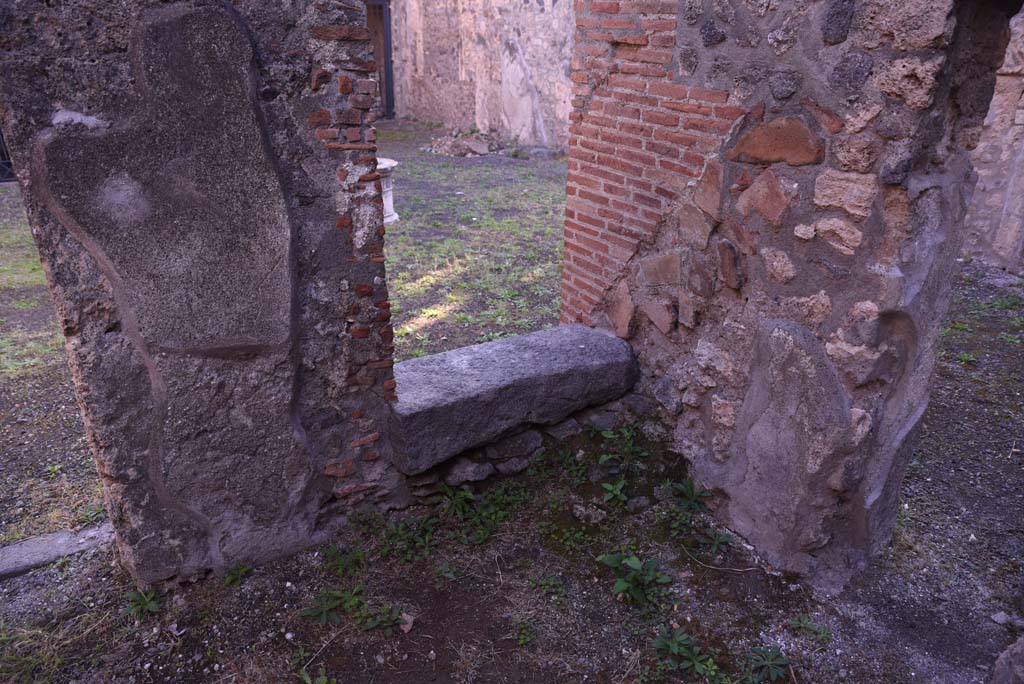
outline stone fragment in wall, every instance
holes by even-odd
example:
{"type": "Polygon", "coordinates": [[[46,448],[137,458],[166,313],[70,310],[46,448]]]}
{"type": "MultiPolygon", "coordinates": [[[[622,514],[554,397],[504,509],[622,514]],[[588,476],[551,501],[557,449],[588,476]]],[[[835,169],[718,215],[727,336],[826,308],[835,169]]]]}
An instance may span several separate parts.
{"type": "Polygon", "coordinates": [[[902,185],[910,174],[914,166],[915,144],[913,140],[907,139],[891,141],[887,147],[879,174],[879,180],[886,185],[902,185]]]}
{"type": "Polygon", "coordinates": [[[860,5],[856,19],[857,39],[863,46],[870,48],[878,47],[886,39],[891,39],[893,45],[899,52],[929,48],[940,48],[946,45],[951,37],[955,22],[953,14],[953,0],[864,0],[860,5]]]}
{"type": "Polygon", "coordinates": [[[654,287],[669,286],[678,286],[682,281],[682,254],[676,250],[665,253],[655,254],[646,258],[641,261],[641,272],[647,285],[654,287]]]}
{"type": "Polygon", "coordinates": [[[850,97],[859,94],[862,89],[867,82],[873,68],[874,62],[871,56],[863,52],[851,50],[843,56],[830,73],[828,81],[830,88],[850,97]]]}
{"type": "Polygon", "coordinates": [[[768,164],[778,162],[784,162],[792,166],[798,166],[820,163],[824,155],[824,146],[822,141],[807,125],[801,118],[794,116],[785,116],[758,125],[740,137],[735,146],[726,153],[726,158],[731,161],[768,164]]]}
{"type": "Polygon", "coordinates": [[[878,144],[874,136],[862,133],[848,136],[838,136],[833,139],[831,149],[840,168],[846,171],[861,173],[869,173],[873,168],[878,156],[878,144]]]}
{"type": "Polygon", "coordinates": [[[886,94],[903,100],[907,106],[913,109],[925,109],[931,105],[937,81],[937,76],[944,62],[944,57],[940,56],[924,61],[915,57],[897,59],[877,71],[873,80],[875,87],[886,94]]]}
{"type": "Polygon", "coordinates": [[[858,218],[866,218],[871,214],[875,198],[878,192],[878,181],[874,175],[840,171],[829,168],[816,179],[814,201],[817,206],[823,208],[839,208],[858,218]]]}
{"type": "Polygon", "coordinates": [[[543,447],[543,438],[537,430],[527,430],[502,439],[485,448],[485,453],[488,459],[495,460],[502,460],[516,458],[527,458],[533,455],[543,447]]]}
{"type": "Polygon", "coordinates": [[[607,314],[615,334],[622,339],[628,339],[632,337],[635,306],[632,298],[627,280],[622,278],[613,290],[608,303],[607,314]]]}
{"type": "Polygon", "coordinates": [[[878,115],[883,109],[883,105],[878,102],[871,102],[863,105],[847,118],[845,126],[848,133],[858,133],[864,130],[878,115]]]}
{"type": "Polygon", "coordinates": [[[800,102],[803,107],[812,114],[825,131],[831,134],[835,134],[842,130],[844,124],[841,118],[834,112],[830,109],[821,105],[809,97],[803,97],[800,102]]]}
{"type": "Polygon", "coordinates": [[[911,207],[909,196],[905,188],[894,186],[886,186],[883,191],[883,216],[885,228],[884,240],[874,255],[880,265],[890,266],[898,262],[900,257],[900,249],[906,237],[910,223],[911,207]]]}
{"type": "Polygon", "coordinates": [[[512,475],[520,473],[528,469],[530,464],[529,459],[522,457],[518,457],[496,462],[495,466],[498,472],[503,475],[512,475]]]}
{"type": "Polygon", "coordinates": [[[682,412],[684,405],[681,397],[677,389],[675,380],[670,375],[665,375],[654,384],[653,393],[656,400],[668,411],[673,415],[677,415],[682,412]]]}
{"type": "Polygon", "coordinates": [[[674,327],[675,321],[675,314],[671,306],[661,298],[646,298],[639,304],[639,308],[650,321],[661,333],[666,335],[670,334],[674,327]]]}
{"type": "Polygon", "coordinates": [[[790,12],[779,26],[768,33],[767,42],[777,56],[783,55],[795,45],[801,28],[801,21],[806,11],[806,5],[802,6],[798,3],[795,9],[790,12]]]}
{"type": "Polygon", "coordinates": [[[679,324],[691,330],[697,327],[699,315],[703,308],[704,299],[692,293],[685,288],[679,288],[677,295],[677,315],[679,324]]]}
{"type": "Polygon", "coordinates": [[[837,45],[847,40],[854,16],[854,0],[829,0],[824,15],[821,29],[823,42],[828,45],[837,45]]]}
{"type": "Polygon", "coordinates": [[[872,417],[870,413],[858,408],[852,408],[850,412],[851,417],[852,435],[852,441],[854,446],[859,445],[869,433],[872,426],[872,417]]]}
{"type": "Polygon", "coordinates": [[[801,240],[812,240],[815,236],[815,229],[813,225],[799,224],[794,227],[794,235],[801,240]]]}
{"type": "Polygon", "coordinates": [[[729,0],[712,0],[712,10],[716,17],[724,23],[729,24],[735,20],[736,15],[736,11],[729,0]]]}
{"type": "Polygon", "coordinates": [[[824,218],[815,223],[815,234],[826,241],[832,247],[841,253],[847,255],[853,255],[863,240],[863,233],[851,222],[840,218],[824,218]]]}
{"type": "Polygon", "coordinates": [[[763,260],[767,274],[772,281],[780,283],[786,283],[792,280],[796,275],[796,269],[789,257],[784,251],[773,248],[763,248],[760,253],[763,260]]]}
{"type": "Polygon", "coordinates": [[[723,180],[723,169],[720,161],[709,161],[705,166],[704,172],[694,190],[694,203],[712,220],[716,222],[721,221],[721,196],[723,180]]]}
{"type": "Polygon", "coordinates": [[[677,230],[681,244],[703,251],[707,246],[709,237],[715,227],[709,218],[696,204],[684,203],[677,212],[678,225],[677,230]]]}
{"type": "Polygon", "coordinates": [[[700,32],[702,43],[705,48],[717,45],[725,41],[728,37],[726,33],[718,27],[713,19],[708,19],[701,25],[700,32]]]}
{"type": "MultiPolygon", "coordinates": [[[[735,376],[736,368],[731,355],[719,346],[706,339],[701,339],[697,344],[693,352],[693,356],[699,368],[704,371],[713,370],[719,377],[727,379],[735,376]]],[[[715,383],[704,386],[713,387],[715,383]]]]}
{"type": "Polygon", "coordinates": [[[735,426],[737,412],[740,406],[740,402],[726,400],[714,394],[711,398],[711,420],[716,426],[726,428],[731,428],[735,426]]]}
{"type": "Polygon", "coordinates": [[[867,345],[855,345],[841,339],[838,334],[834,334],[825,345],[827,354],[835,363],[853,387],[860,386],[867,381],[882,352],[867,345]]]}
{"type": "Polygon", "coordinates": [[[496,468],[490,462],[478,462],[464,456],[458,458],[449,468],[445,478],[445,483],[453,487],[459,486],[468,482],[482,481],[494,473],[496,468]]]}
{"type": "Polygon", "coordinates": [[[831,315],[832,309],[831,299],[823,289],[817,293],[809,296],[783,298],[778,307],[785,318],[799,321],[803,320],[810,326],[815,327],[821,324],[831,315]]]}
{"type": "Polygon", "coordinates": [[[683,0],[681,11],[682,17],[687,24],[693,25],[697,23],[703,15],[704,12],[702,0],[683,0]]]}
{"type": "Polygon", "coordinates": [[[759,16],[764,17],[768,12],[777,10],[781,0],[746,0],[746,4],[759,16]]]}
{"type": "Polygon", "coordinates": [[[736,203],[737,210],[746,218],[753,210],[760,215],[770,224],[777,227],[781,224],[783,217],[790,205],[790,199],[785,192],[773,170],[769,169],[762,172],[747,189],[741,193],[736,203]]]}
{"type": "Polygon", "coordinates": [[[743,271],[739,250],[730,240],[722,239],[718,241],[717,248],[720,272],[723,283],[732,290],[739,290],[745,282],[745,275],[743,271]]]}
{"type": "Polygon", "coordinates": [[[715,271],[709,264],[707,259],[702,253],[691,252],[687,265],[686,287],[696,295],[706,298],[711,296],[714,292],[715,280],[716,280],[715,271]]]}
{"type": "Polygon", "coordinates": [[[788,99],[797,93],[802,82],[802,77],[800,73],[791,69],[777,69],[770,74],[769,79],[769,88],[772,95],[775,99],[780,101],[788,99]]]}

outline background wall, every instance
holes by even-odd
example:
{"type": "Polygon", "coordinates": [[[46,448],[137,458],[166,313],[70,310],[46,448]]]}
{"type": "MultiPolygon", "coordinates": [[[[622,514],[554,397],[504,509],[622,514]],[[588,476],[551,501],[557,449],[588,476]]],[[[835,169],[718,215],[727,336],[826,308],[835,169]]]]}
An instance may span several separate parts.
{"type": "Polygon", "coordinates": [[[571,91],[569,68],[573,44],[574,17],[571,0],[531,0],[527,2],[505,2],[501,0],[393,0],[392,11],[396,114],[467,128],[474,125],[482,131],[496,130],[525,144],[562,148],[567,142],[571,91]]]}
{"type": "Polygon", "coordinates": [[[995,94],[981,134],[981,139],[972,160],[978,175],[978,182],[967,221],[965,249],[967,253],[1020,274],[1024,274],[1024,147],[1024,48],[1024,17],[1016,16],[1011,23],[1011,40],[1003,64],[998,73],[995,94]]]}

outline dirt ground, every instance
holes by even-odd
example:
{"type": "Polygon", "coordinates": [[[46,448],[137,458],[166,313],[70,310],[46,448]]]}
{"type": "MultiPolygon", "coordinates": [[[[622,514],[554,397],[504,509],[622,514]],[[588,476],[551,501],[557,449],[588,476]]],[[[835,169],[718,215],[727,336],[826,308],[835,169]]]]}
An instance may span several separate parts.
{"type": "MultiPolygon", "coordinates": [[[[944,333],[932,399],[903,488],[904,504],[893,545],[839,597],[823,597],[761,565],[746,545],[715,526],[703,507],[716,504],[691,490],[679,458],[663,449],[660,428],[646,417],[610,433],[589,429],[561,443],[552,440],[527,473],[466,494],[454,490],[388,521],[364,515],[329,547],[150,596],[138,593],[106,548],[0,583],[0,682],[307,682],[321,684],[444,682],[759,682],[882,684],[987,684],[994,659],[1018,634],[1024,599],[1024,282],[969,262],[964,264],[944,333]]],[[[389,266],[403,356],[412,356],[555,323],[559,264],[558,229],[564,161],[439,158],[417,150],[432,131],[402,123],[382,132],[382,153],[402,161],[396,176],[396,205],[402,221],[390,229],[389,266]],[[477,196],[456,195],[476,186],[477,196]],[[536,258],[517,258],[529,247],[536,258]]],[[[103,515],[48,302],[13,185],[0,190],[0,544],[52,529],[89,524],[103,515]]]]}

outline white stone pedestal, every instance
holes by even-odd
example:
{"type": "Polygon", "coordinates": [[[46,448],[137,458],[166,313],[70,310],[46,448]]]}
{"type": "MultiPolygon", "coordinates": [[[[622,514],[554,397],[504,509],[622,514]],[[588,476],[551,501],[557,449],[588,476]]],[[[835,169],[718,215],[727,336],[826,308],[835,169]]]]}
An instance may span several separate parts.
{"type": "Polygon", "coordinates": [[[383,201],[384,224],[389,224],[398,221],[400,217],[395,211],[393,200],[393,182],[392,173],[398,162],[392,159],[386,158],[378,158],[377,170],[381,177],[381,182],[383,201]]]}

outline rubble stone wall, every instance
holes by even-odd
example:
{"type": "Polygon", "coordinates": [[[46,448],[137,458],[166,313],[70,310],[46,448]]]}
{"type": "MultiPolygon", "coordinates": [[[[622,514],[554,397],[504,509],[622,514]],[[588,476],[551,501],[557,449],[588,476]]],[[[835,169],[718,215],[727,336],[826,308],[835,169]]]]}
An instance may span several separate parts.
{"type": "Polygon", "coordinates": [[[185,2],[72,0],[54,5],[18,0],[0,8],[0,114],[64,334],[78,398],[125,564],[142,583],[189,577],[240,562],[252,563],[307,545],[340,524],[345,510],[365,498],[382,501],[401,494],[402,483],[391,467],[392,334],[384,273],[382,211],[370,109],[376,88],[362,3],[185,2]]]}
{"type": "Polygon", "coordinates": [[[837,588],[887,543],[895,520],[897,490],[927,398],[938,328],[948,300],[972,178],[968,150],[976,146],[1009,33],[1010,3],[918,0],[895,3],[884,0],[577,0],[563,282],[562,319],[606,327],[632,342],[641,362],[643,390],[657,398],[674,430],[674,446],[692,465],[696,480],[724,496],[718,515],[779,567],[811,576],[822,587],[837,588]]]}
{"type": "Polygon", "coordinates": [[[532,0],[528,2],[506,2],[502,0],[392,0],[393,47],[396,113],[467,130],[474,125],[483,132],[494,131],[527,145],[561,148],[566,147],[570,93],[569,66],[572,51],[573,9],[571,0],[532,0]]]}
{"type": "Polygon", "coordinates": [[[994,97],[981,134],[981,140],[972,157],[972,162],[978,174],[978,181],[966,222],[965,253],[1024,276],[1024,16],[1018,15],[1011,21],[1011,39],[1003,62],[998,72],[994,97]]]}

